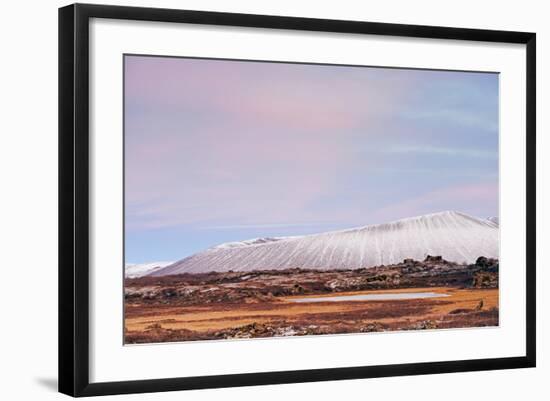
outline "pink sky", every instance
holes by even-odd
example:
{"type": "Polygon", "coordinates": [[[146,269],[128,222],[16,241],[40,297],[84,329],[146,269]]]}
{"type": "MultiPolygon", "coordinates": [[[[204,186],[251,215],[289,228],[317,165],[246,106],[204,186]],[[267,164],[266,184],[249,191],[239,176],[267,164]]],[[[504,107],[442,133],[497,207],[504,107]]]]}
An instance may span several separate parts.
{"type": "Polygon", "coordinates": [[[176,253],[190,253],[208,243],[223,239],[234,240],[260,233],[253,227],[262,227],[266,235],[283,235],[381,222],[408,216],[451,209],[484,217],[498,214],[498,74],[489,74],[215,60],[125,56],[125,126],[126,232],[128,250],[136,249],[134,260],[159,258],[163,260],[176,253]],[[179,243],[186,242],[184,249],[163,249],[161,242],[179,243]],[[228,227],[212,235],[212,227],[228,227]]]}

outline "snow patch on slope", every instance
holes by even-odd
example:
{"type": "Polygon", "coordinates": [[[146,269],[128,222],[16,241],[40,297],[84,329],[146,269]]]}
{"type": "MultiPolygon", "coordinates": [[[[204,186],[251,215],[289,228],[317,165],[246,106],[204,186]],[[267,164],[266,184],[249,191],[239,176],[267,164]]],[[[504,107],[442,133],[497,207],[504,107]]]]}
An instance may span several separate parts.
{"type": "Polygon", "coordinates": [[[126,264],[125,269],[125,278],[135,278],[144,276],[159,270],[173,263],[172,261],[170,262],[156,262],[140,264],[126,264]]]}
{"type": "Polygon", "coordinates": [[[209,249],[223,249],[243,247],[247,246],[263,244],[278,241],[282,239],[289,238],[291,237],[265,237],[261,238],[256,238],[247,240],[231,242],[224,243],[209,249]]]}

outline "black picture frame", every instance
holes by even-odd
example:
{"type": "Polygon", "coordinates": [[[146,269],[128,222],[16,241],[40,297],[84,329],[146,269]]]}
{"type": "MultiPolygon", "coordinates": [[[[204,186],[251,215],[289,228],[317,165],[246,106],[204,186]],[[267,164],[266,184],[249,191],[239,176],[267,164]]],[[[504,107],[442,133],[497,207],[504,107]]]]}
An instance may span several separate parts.
{"type": "Polygon", "coordinates": [[[59,9],[59,343],[59,391],[72,396],[87,396],[196,389],[366,378],[535,367],[536,361],[536,316],[535,311],[536,251],[535,147],[536,95],[536,33],[393,24],[259,15],[98,5],[74,4],[59,9]],[[99,18],[264,28],[394,36],[526,44],[526,181],[526,250],[526,352],[525,356],[501,358],[338,368],[187,377],[115,382],[90,383],[89,376],[89,184],[89,115],[89,70],[89,22],[91,18],[99,18]]]}

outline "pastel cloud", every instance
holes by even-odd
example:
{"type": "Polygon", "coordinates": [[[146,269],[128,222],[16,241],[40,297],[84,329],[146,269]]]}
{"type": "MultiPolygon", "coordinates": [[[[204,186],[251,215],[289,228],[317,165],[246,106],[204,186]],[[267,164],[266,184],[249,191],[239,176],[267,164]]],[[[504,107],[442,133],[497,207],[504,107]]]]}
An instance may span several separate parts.
{"type": "Polygon", "coordinates": [[[498,216],[498,184],[494,182],[479,183],[453,186],[430,191],[414,198],[396,202],[383,207],[375,211],[374,215],[381,220],[401,218],[430,213],[435,211],[450,210],[456,210],[458,211],[467,210],[474,215],[485,217],[498,216]]]}
{"type": "MultiPolygon", "coordinates": [[[[216,240],[238,240],[247,235],[291,235],[298,231],[366,224],[400,216],[452,208],[468,212],[497,213],[498,145],[498,80],[497,75],[407,70],[151,57],[127,56],[125,60],[125,116],[126,228],[128,252],[137,252],[133,260],[154,260],[157,250],[161,260],[173,258],[168,254],[160,254],[160,231],[180,230],[171,237],[162,237],[162,243],[178,242],[178,238],[189,238],[189,252],[216,240]],[[224,237],[213,236],[216,230],[222,230],[224,237]]],[[[175,248],[171,250],[177,258],[183,250],[175,248]]]]}
{"type": "Polygon", "coordinates": [[[399,146],[393,147],[387,150],[390,153],[402,154],[406,153],[429,154],[441,155],[449,157],[466,157],[488,159],[494,159],[498,158],[498,154],[497,149],[487,150],[472,148],[439,147],[435,146],[416,146],[399,146]]]}

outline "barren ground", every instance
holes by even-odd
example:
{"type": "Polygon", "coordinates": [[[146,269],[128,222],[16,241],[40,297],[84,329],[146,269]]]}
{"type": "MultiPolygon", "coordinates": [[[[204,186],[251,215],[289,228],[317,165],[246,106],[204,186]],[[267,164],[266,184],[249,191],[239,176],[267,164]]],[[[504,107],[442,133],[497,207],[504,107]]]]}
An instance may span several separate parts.
{"type": "Polygon", "coordinates": [[[409,261],[402,264],[369,269],[321,272],[312,270],[261,271],[250,273],[212,273],[197,275],[185,275],[125,280],[125,343],[139,343],[324,334],[489,326],[498,326],[498,261],[473,265],[457,265],[436,258],[421,262],[409,261]],[[402,300],[383,300],[294,303],[292,298],[388,293],[399,292],[433,292],[449,295],[445,297],[402,300]]]}

